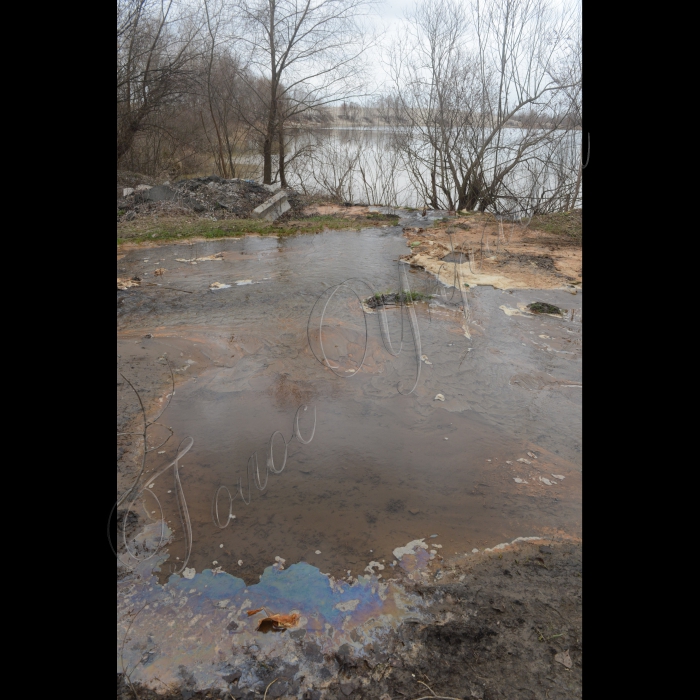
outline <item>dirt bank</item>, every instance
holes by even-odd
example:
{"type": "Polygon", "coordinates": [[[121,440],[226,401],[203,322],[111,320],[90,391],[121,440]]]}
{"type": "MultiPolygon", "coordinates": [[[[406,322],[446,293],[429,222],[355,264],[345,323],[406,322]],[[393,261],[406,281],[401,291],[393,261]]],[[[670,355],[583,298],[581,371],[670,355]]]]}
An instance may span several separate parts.
{"type": "Polygon", "coordinates": [[[527,227],[512,223],[499,223],[493,215],[475,213],[453,217],[429,228],[412,227],[403,229],[412,252],[402,258],[440,277],[444,283],[453,284],[456,263],[463,281],[471,287],[489,285],[499,289],[529,288],[533,289],[582,288],[581,209],[574,212],[536,217],[527,227]]]}
{"type": "MultiPolygon", "coordinates": [[[[569,700],[582,697],[582,547],[579,541],[525,542],[478,554],[433,561],[421,584],[405,583],[427,603],[427,619],[406,622],[379,648],[370,649],[367,658],[355,658],[349,647],[341,647],[332,657],[318,659],[328,669],[325,680],[309,682],[292,667],[277,668],[261,661],[258,675],[263,681],[253,689],[239,684],[240,673],[231,672],[229,689],[194,692],[185,672],[180,687],[162,687],[162,695],[142,687],[135,688],[139,698],[231,698],[250,700],[263,697],[268,686],[267,697],[297,697],[306,700],[421,698],[435,695],[452,698],[569,700]]],[[[136,697],[121,675],[117,675],[117,697],[125,700],[136,697]]],[[[318,652],[315,644],[298,637],[299,655],[307,657],[318,652]]]]}

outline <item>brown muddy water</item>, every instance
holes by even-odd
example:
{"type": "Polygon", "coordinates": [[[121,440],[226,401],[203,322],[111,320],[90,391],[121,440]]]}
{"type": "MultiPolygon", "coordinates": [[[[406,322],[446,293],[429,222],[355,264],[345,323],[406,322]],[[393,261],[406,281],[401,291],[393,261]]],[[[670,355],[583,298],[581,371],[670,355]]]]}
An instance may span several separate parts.
{"type": "MultiPolygon", "coordinates": [[[[581,535],[582,293],[520,290],[512,293],[482,287],[468,292],[471,317],[468,339],[459,307],[439,300],[414,305],[420,336],[420,376],[415,391],[407,395],[415,382],[418,361],[408,316],[404,315],[404,350],[394,358],[382,343],[378,313],[367,314],[367,358],[360,373],[341,379],[315,359],[309,341],[318,354],[319,305],[309,333],[306,325],[317,297],[325,290],[351,277],[366,281],[378,292],[398,290],[397,258],[408,251],[400,227],[277,239],[260,237],[132,250],[117,256],[117,277],[142,277],[142,287],[118,293],[118,365],[154,411],[168,398],[166,357],[174,368],[178,388],[161,422],[175,433],[165,446],[149,455],[146,479],[173,461],[180,441],[191,435],[195,444],[179,464],[182,486],[192,526],[192,548],[188,566],[200,571],[218,566],[251,584],[280,556],[288,565],[304,560],[339,578],[361,575],[370,561],[384,562],[390,578],[394,549],[416,539],[435,536],[444,556],[490,547],[523,535],[581,535]],[[255,453],[264,484],[271,436],[279,430],[287,441],[294,433],[294,416],[301,405],[300,434],[308,439],[316,417],[314,440],[308,445],[292,440],[284,472],[271,475],[262,493],[250,481],[250,505],[235,497],[228,528],[221,530],[213,523],[212,506],[218,490],[221,525],[229,518],[228,490],[236,496],[239,481],[248,500],[248,462],[255,453]],[[545,300],[568,310],[564,318],[523,314],[526,303],[545,300]],[[190,262],[222,252],[223,259],[190,262]],[[214,282],[231,286],[211,291],[214,282]]],[[[370,294],[358,281],[341,289],[326,307],[323,344],[336,372],[350,375],[365,352],[365,317],[353,290],[364,299],[370,294]]],[[[187,542],[176,504],[172,470],[166,471],[152,487],[176,536],[162,575],[176,571],[187,556],[187,542]]],[[[135,396],[118,375],[118,422],[133,414],[135,396]]],[[[408,276],[412,290],[434,293],[434,280],[421,270],[412,270],[408,276]]],[[[401,308],[386,311],[393,347],[398,348],[401,331],[401,308]]],[[[141,516],[156,521],[161,515],[152,497],[136,507],[141,516]]],[[[284,439],[276,435],[273,457],[278,468],[284,461],[284,439]]],[[[123,460],[138,453],[138,439],[122,445],[123,460]]],[[[149,439],[153,446],[168,434],[156,426],[149,439]]],[[[136,475],[124,467],[122,490],[136,475]]]]}

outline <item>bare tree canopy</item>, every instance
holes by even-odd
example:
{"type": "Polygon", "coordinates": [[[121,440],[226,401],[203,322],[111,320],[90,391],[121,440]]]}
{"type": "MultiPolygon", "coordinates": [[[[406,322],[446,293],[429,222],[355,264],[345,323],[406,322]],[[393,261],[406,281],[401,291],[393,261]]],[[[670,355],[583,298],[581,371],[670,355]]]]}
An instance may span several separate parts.
{"type": "Polygon", "coordinates": [[[279,172],[282,183],[286,187],[284,125],[290,119],[359,92],[362,87],[365,67],[361,59],[368,47],[367,33],[361,22],[375,3],[371,0],[240,0],[240,11],[244,29],[240,39],[249,50],[251,68],[265,80],[266,91],[254,91],[266,115],[263,143],[264,171],[263,177],[266,184],[272,183],[272,147],[277,135],[279,145],[279,172]]]}
{"type": "Polygon", "coordinates": [[[582,187],[582,49],[580,4],[553,4],[552,0],[418,0],[401,24],[401,33],[383,50],[389,86],[374,95],[368,86],[380,70],[380,34],[375,29],[379,0],[117,0],[117,166],[154,175],[202,174],[213,170],[223,178],[250,177],[350,200],[360,191],[374,204],[405,203],[454,210],[486,210],[506,215],[565,210],[580,206],[582,187]],[[339,139],[330,132],[361,127],[376,130],[376,141],[339,139]]]}

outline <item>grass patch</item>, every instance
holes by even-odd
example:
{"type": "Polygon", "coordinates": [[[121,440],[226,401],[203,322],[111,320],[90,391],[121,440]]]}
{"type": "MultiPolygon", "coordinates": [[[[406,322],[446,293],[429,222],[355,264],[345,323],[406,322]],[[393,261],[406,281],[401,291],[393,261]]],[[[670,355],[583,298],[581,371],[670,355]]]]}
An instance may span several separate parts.
{"type": "Polygon", "coordinates": [[[238,219],[215,221],[207,219],[190,219],[179,217],[152,219],[143,219],[117,224],[117,245],[127,242],[139,243],[157,241],[170,241],[195,237],[209,239],[239,237],[252,234],[264,235],[286,236],[307,233],[319,233],[326,229],[337,230],[355,230],[375,226],[380,221],[389,225],[397,225],[400,217],[380,214],[370,214],[366,216],[358,216],[350,218],[330,215],[320,215],[288,220],[279,223],[255,219],[238,219]]]}
{"type": "Polygon", "coordinates": [[[573,210],[573,211],[534,216],[529,228],[540,230],[549,234],[554,237],[562,238],[571,242],[579,244],[582,243],[582,209],[573,210]]]}
{"type": "Polygon", "coordinates": [[[554,305],[542,302],[536,302],[529,304],[527,308],[532,312],[536,314],[547,314],[562,315],[562,310],[558,307],[554,305]]]}
{"type": "Polygon", "coordinates": [[[370,308],[376,308],[387,304],[394,305],[407,302],[405,301],[414,302],[427,301],[431,299],[432,295],[426,295],[417,291],[406,291],[398,293],[388,291],[383,293],[377,293],[365,301],[370,308]]]}

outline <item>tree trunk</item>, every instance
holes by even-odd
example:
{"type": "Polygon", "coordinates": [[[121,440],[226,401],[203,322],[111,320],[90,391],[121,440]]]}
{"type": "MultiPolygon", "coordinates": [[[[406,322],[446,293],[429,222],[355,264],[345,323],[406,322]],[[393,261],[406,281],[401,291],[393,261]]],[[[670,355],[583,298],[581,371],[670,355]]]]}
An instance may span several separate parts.
{"type": "Polygon", "coordinates": [[[287,188],[285,159],[286,155],[285,151],[284,134],[284,119],[280,116],[278,120],[279,126],[278,132],[279,138],[279,173],[281,185],[283,189],[287,188]]]}

